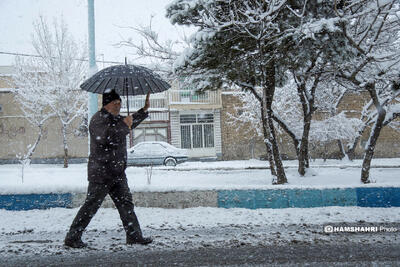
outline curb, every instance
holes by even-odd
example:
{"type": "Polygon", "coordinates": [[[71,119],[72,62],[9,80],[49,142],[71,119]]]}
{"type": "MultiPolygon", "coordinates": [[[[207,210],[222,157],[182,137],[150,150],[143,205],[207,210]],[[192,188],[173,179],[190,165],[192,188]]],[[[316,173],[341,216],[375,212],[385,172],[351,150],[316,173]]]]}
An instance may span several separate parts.
{"type": "MultiPolygon", "coordinates": [[[[271,168],[268,166],[249,166],[247,167],[209,167],[203,168],[205,167],[198,167],[200,168],[192,167],[189,168],[185,167],[174,168],[168,167],[160,167],[156,169],[158,170],[169,171],[199,171],[197,170],[206,171],[211,171],[220,170],[224,171],[245,170],[267,170],[271,168]]],[[[339,167],[336,165],[311,165],[310,167],[311,169],[322,168],[337,168],[337,167],[341,169],[354,168],[362,168],[362,166],[360,165],[343,165],[339,167]]],[[[400,165],[371,165],[371,169],[378,168],[386,169],[387,168],[400,168],[400,165]]],[[[298,166],[284,166],[284,169],[289,169],[298,168],[298,166]]],[[[128,166],[131,167],[133,166],[128,166]]]]}
{"type": "MultiPolygon", "coordinates": [[[[369,188],[317,189],[279,189],[257,190],[216,190],[192,191],[148,192],[133,192],[134,201],[136,206],[143,207],[174,208],[209,207],[228,208],[245,208],[249,209],[268,208],[276,209],[285,208],[307,208],[331,206],[385,207],[400,207],[400,187],[367,187],[369,188]]],[[[66,193],[64,194],[24,194],[0,195],[0,209],[15,210],[45,209],[58,207],[61,208],[75,208],[81,206],[87,194],[83,193],[66,193]]],[[[115,207],[108,195],[102,207],[115,207]]]]}

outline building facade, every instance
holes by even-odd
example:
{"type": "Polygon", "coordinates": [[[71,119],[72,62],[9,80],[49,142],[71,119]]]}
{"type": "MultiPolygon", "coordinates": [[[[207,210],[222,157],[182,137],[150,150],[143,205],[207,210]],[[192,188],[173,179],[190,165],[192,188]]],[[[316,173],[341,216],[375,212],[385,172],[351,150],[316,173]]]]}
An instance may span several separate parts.
{"type": "MultiPolygon", "coordinates": [[[[266,158],[266,148],[262,137],[258,136],[250,124],[238,124],[232,121],[231,117],[237,115],[242,105],[238,97],[230,92],[224,92],[220,90],[200,92],[181,87],[178,83],[173,83],[171,89],[161,93],[151,95],[150,100],[149,117],[143,122],[126,139],[130,147],[142,141],[165,141],[179,148],[188,149],[190,158],[210,158],[227,160],[261,158],[266,158]]],[[[0,67],[0,163],[17,162],[17,155],[26,153],[28,146],[34,142],[38,132],[24,117],[11,92],[13,67],[0,67]]],[[[45,123],[44,134],[33,157],[33,162],[62,162],[63,154],[63,147],[61,131],[61,126],[56,118],[51,118],[45,123]]],[[[375,150],[375,157],[400,157],[400,133],[390,127],[384,127],[375,150]]],[[[72,159],[86,159],[88,155],[88,136],[80,131],[72,130],[68,133],[69,155],[72,159]]],[[[358,117],[364,103],[369,98],[358,95],[346,95],[339,107],[339,111],[344,110],[348,111],[348,116],[358,117]]],[[[312,158],[334,158],[338,156],[340,150],[336,141],[322,144],[310,144],[310,150],[312,158]]],[[[279,141],[280,151],[284,159],[296,159],[295,151],[292,140],[285,134],[279,134],[279,141]]],[[[130,113],[144,107],[145,96],[129,96],[130,113]]],[[[361,158],[363,154],[363,149],[369,137],[369,129],[362,136],[356,150],[356,157],[361,158]]],[[[123,96],[121,114],[127,114],[127,100],[123,96]]],[[[72,128],[78,129],[84,118],[78,118],[72,128]]],[[[101,104],[101,97],[99,97],[99,109],[101,104]]],[[[323,115],[317,113],[316,117],[323,115]]]]}
{"type": "MultiPolygon", "coordinates": [[[[14,163],[18,162],[18,155],[23,156],[27,151],[29,146],[35,142],[39,132],[37,128],[29,123],[25,118],[11,91],[13,86],[12,77],[14,69],[8,66],[0,66],[0,163],[14,163]]],[[[53,117],[49,119],[45,122],[42,136],[33,157],[32,162],[42,163],[51,162],[63,162],[64,151],[63,140],[61,129],[61,124],[58,119],[53,117]]],[[[88,157],[88,144],[87,131],[78,129],[85,118],[77,118],[72,124],[71,130],[67,132],[68,148],[68,153],[72,163],[75,161],[80,162],[88,157]]]]}
{"type": "MultiPolygon", "coordinates": [[[[192,90],[182,89],[175,83],[172,88],[165,92],[151,95],[150,100],[149,117],[133,131],[133,135],[128,139],[131,146],[143,141],[165,141],[175,146],[175,147],[188,149],[190,158],[222,158],[221,135],[221,110],[222,106],[220,90],[198,93],[192,90]]],[[[129,97],[129,105],[134,111],[139,109],[144,106],[145,96],[129,97]]],[[[126,98],[123,96],[123,104],[121,113],[127,114],[127,109],[126,98]]]]}

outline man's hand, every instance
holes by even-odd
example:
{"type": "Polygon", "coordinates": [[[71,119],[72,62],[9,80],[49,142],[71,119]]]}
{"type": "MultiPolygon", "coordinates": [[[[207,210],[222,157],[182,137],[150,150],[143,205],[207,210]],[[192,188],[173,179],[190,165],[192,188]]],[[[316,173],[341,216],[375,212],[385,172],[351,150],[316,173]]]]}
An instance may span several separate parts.
{"type": "Polygon", "coordinates": [[[150,96],[150,92],[149,92],[146,97],[145,104],[143,108],[144,111],[146,112],[150,106],[150,98],[149,100],[150,96]]]}
{"type": "Polygon", "coordinates": [[[129,127],[130,130],[131,128],[133,123],[133,119],[131,115],[127,116],[123,119],[123,120],[125,124],[129,127]]]}

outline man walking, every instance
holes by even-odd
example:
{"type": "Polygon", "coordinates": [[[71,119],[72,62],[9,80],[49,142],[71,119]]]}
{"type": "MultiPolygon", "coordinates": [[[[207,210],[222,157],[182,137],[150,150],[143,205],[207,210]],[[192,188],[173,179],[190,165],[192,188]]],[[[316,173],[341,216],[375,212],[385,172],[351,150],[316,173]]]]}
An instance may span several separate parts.
{"type": "Polygon", "coordinates": [[[149,94],[147,95],[144,107],[130,116],[124,117],[120,115],[121,99],[119,95],[113,90],[103,94],[102,109],[93,115],[89,125],[90,141],[90,152],[88,164],[88,179],[89,183],[85,202],[78,212],[66,236],[64,243],[67,247],[80,248],[88,246],[81,239],[83,232],[101,205],[107,194],[109,194],[118,210],[124,228],[126,232],[126,244],[140,244],[145,245],[151,243],[153,239],[143,237],[139,223],[135,213],[131,194],[129,189],[125,172],[127,159],[126,140],[126,136],[129,132],[131,128],[138,126],[144,119],[148,117],[149,99],[149,94]]]}

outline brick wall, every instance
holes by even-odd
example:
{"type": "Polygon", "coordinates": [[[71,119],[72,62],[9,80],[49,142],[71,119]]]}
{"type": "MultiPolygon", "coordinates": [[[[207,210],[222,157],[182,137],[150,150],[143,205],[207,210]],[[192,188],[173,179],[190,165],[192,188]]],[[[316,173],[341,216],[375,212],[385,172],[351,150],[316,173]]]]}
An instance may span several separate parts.
{"type": "MultiPolygon", "coordinates": [[[[258,158],[266,156],[266,149],[261,137],[258,137],[250,124],[244,124],[240,126],[237,124],[231,124],[232,120],[230,119],[228,114],[237,115],[236,107],[241,107],[242,105],[239,99],[235,96],[226,92],[222,97],[221,126],[222,150],[222,158],[225,160],[258,158]]],[[[375,151],[375,157],[400,157],[400,132],[394,130],[388,126],[382,130],[375,151]]],[[[360,111],[365,102],[369,100],[367,94],[350,94],[345,97],[339,107],[339,112],[343,110],[353,110],[346,115],[356,117],[360,117],[360,111]]],[[[333,141],[329,143],[319,144],[310,144],[310,156],[313,158],[336,158],[340,155],[337,141],[333,141]]],[[[284,133],[278,135],[279,147],[283,159],[295,159],[296,157],[292,140],[284,133]]],[[[364,134],[356,149],[356,158],[362,158],[363,154],[363,147],[368,140],[370,128],[364,134]]],[[[316,114],[315,118],[322,118],[324,114],[316,114]]]]}

